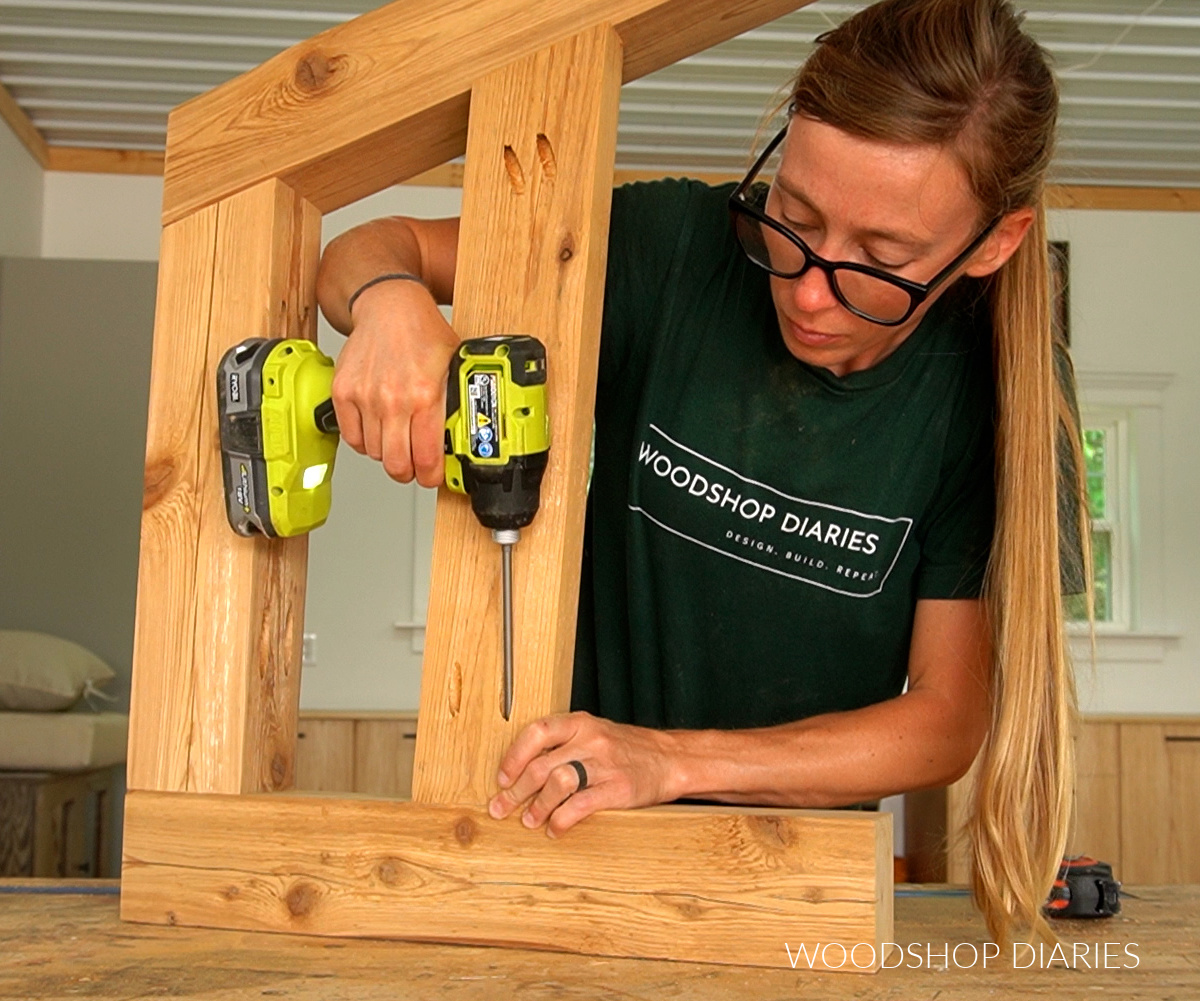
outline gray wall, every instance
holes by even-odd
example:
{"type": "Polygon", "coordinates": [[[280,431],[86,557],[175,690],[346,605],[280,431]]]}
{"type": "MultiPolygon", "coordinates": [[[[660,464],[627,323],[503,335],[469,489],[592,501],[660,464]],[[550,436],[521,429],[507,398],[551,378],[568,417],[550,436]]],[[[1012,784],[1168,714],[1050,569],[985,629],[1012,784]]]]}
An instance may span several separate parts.
{"type": "Polygon", "coordinates": [[[106,661],[119,676],[110,689],[120,700],[115,709],[127,711],[131,664],[156,266],[149,263],[22,259],[0,259],[0,628],[29,629],[55,634],[82,644],[106,661]]]}

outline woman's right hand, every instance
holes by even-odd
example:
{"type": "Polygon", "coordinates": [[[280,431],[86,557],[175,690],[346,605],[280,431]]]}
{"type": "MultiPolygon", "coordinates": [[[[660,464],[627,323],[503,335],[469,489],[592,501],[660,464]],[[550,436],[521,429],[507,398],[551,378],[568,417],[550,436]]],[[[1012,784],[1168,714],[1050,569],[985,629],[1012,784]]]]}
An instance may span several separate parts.
{"type": "Polygon", "coordinates": [[[338,358],[331,392],[342,438],[352,449],[381,461],[388,475],[404,484],[415,478],[424,487],[441,485],[444,475],[444,437],[447,380],[450,360],[461,341],[440,313],[431,293],[421,284],[408,280],[391,280],[366,289],[355,302],[352,316],[353,328],[338,358]]]}

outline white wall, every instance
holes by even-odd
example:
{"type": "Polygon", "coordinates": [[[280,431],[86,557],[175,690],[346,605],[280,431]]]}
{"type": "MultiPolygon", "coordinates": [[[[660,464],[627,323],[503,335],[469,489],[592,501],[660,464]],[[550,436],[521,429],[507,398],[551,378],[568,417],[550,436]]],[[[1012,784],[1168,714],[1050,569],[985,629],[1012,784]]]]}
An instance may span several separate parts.
{"type": "Polygon", "coordinates": [[[43,256],[50,258],[150,261],[158,260],[163,182],[160,176],[112,175],[49,171],[45,175],[41,239],[43,256]]]}
{"type": "Polygon", "coordinates": [[[41,252],[41,227],[43,200],[43,171],[38,163],[4,121],[0,118],[0,256],[21,257],[38,257],[41,252]]]}
{"type": "MultiPolygon", "coordinates": [[[[1139,569],[1150,582],[1142,590],[1136,630],[1157,637],[1150,654],[1142,647],[1105,642],[1094,673],[1085,665],[1080,672],[1081,700],[1087,712],[1200,713],[1200,594],[1191,569],[1200,565],[1200,522],[1190,516],[1194,498],[1200,497],[1200,463],[1194,430],[1200,420],[1200,213],[1059,211],[1050,217],[1053,236],[1071,242],[1071,294],[1073,349],[1078,369],[1090,373],[1162,373],[1171,377],[1161,399],[1161,456],[1153,460],[1154,481],[1140,484],[1161,494],[1160,514],[1142,529],[1139,569]]],[[[302,704],[309,709],[414,709],[419,702],[420,634],[394,625],[421,613],[425,578],[412,572],[428,565],[430,492],[392,483],[373,462],[344,449],[339,453],[333,512],[327,525],[311,537],[306,631],[316,634],[316,663],[303,672],[302,704]]],[[[150,260],[157,258],[160,179],[47,174],[41,243],[46,256],[150,260]]],[[[361,220],[390,213],[436,216],[458,213],[460,190],[397,187],[328,216],[323,229],[326,240],[361,220]]],[[[322,323],[319,342],[329,354],[340,349],[341,337],[322,323]]]]}
{"type": "MultiPolygon", "coordinates": [[[[391,481],[377,463],[342,446],[336,464],[333,507],[328,522],[311,537],[305,631],[316,635],[316,663],[302,670],[301,703],[304,708],[341,709],[417,709],[420,699],[421,631],[395,625],[399,622],[423,621],[431,546],[431,515],[435,491],[391,481]],[[421,569],[414,580],[414,565],[421,569]]],[[[461,189],[399,186],[330,214],[323,221],[324,242],[357,224],[379,216],[397,214],[433,217],[458,215],[461,204],[461,189]]],[[[335,356],[345,339],[321,319],[318,342],[325,352],[335,356]]]]}
{"type": "MultiPolygon", "coordinates": [[[[434,492],[390,481],[378,464],[342,447],[337,458],[333,508],[327,524],[311,536],[305,632],[315,637],[315,660],[303,669],[301,700],[304,708],[337,709],[415,709],[419,703],[422,632],[396,623],[423,620],[431,538],[430,529],[434,492]],[[423,571],[414,582],[414,559],[423,571]]],[[[47,172],[41,236],[43,255],[54,258],[157,261],[159,248],[162,178],[150,177],[47,172]]],[[[460,212],[461,189],[397,186],[324,217],[323,243],[359,223],[386,214],[449,216],[460,212]]],[[[321,319],[318,340],[324,352],[336,357],[345,339],[321,319]]]]}
{"type": "Polygon", "coordinates": [[[1094,373],[1144,373],[1170,376],[1149,426],[1161,426],[1161,442],[1154,436],[1138,442],[1134,456],[1135,499],[1141,506],[1134,556],[1136,590],[1134,631],[1151,636],[1151,641],[1102,637],[1094,673],[1085,661],[1078,672],[1082,708],[1087,712],[1200,714],[1200,523],[1194,512],[1200,493],[1200,286],[1200,212],[1114,212],[1071,210],[1051,214],[1052,236],[1070,241],[1070,282],[1072,353],[1083,379],[1082,404],[1088,405],[1087,376],[1094,373]]]}

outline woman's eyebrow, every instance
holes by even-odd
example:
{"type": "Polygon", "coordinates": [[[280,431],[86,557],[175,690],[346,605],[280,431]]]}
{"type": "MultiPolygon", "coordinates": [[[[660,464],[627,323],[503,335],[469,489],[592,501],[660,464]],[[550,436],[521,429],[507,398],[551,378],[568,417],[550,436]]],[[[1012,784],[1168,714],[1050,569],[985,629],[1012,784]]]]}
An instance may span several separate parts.
{"type": "MultiPolygon", "coordinates": [[[[930,250],[929,242],[912,233],[874,228],[855,229],[855,235],[863,238],[884,240],[911,249],[916,255],[930,250]]],[[[818,216],[823,218],[821,211],[805,194],[790,181],[781,175],[776,175],[776,181],[787,194],[818,216]]]]}

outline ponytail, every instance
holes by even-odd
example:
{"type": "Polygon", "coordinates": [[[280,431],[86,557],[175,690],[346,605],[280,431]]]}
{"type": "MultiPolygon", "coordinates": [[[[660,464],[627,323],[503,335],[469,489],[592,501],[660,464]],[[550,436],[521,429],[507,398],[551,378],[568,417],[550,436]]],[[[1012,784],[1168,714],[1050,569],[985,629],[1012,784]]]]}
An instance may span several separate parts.
{"type": "Polygon", "coordinates": [[[1059,462],[1055,445],[1062,439],[1074,443],[1074,469],[1083,474],[1076,434],[1060,439],[1061,415],[1069,408],[1065,390],[1056,376],[1052,346],[1049,270],[1044,200],[1039,199],[1032,226],[1015,254],[992,279],[992,311],[997,399],[997,521],[985,591],[995,644],[991,725],[976,764],[972,808],[968,825],[973,863],[971,885],[994,939],[1002,942],[1011,926],[1024,926],[1043,939],[1054,940],[1041,910],[1065,846],[1071,814],[1074,769],[1072,735],[1076,714],[1074,683],[1065,639],[1057,506],[1046,501],[1057,496],[1059,462]]]}

